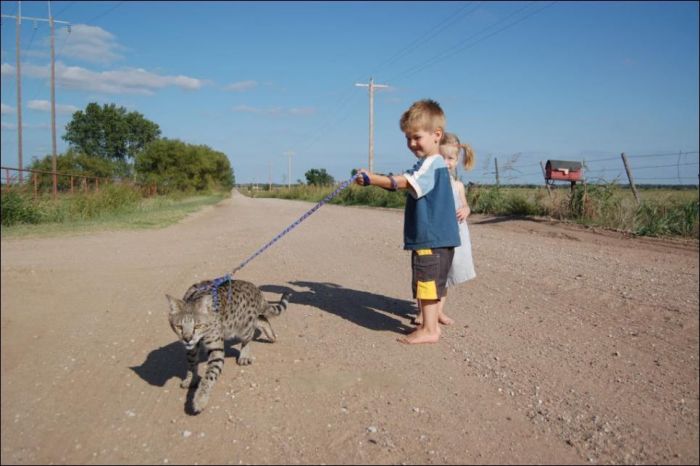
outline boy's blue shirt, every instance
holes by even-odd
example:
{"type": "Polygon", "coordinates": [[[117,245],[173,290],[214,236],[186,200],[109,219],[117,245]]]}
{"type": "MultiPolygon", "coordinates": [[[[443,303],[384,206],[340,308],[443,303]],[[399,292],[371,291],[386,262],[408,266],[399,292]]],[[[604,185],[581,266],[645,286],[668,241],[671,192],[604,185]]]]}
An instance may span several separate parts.
{"type": "Polygon", "coordinates": [[[449,171],[442,156],[438,154],[420,159],[413,168],[403,174],[414,191],[409,190],[406,200],[404,220],[404,249],[409,250],[460,246],[460,240],[449,171]]]}

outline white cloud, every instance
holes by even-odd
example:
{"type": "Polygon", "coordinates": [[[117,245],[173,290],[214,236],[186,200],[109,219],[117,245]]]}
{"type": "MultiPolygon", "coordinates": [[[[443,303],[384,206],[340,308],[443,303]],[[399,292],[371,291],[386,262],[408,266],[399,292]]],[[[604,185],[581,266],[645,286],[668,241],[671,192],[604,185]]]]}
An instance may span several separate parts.
{"type": "Polygon", "coordinates": [[[126,49],[118,43],[114,35],[107,31],[97,26],[93,26],[82,24],[71,25],[71,31],[69,34],[67,28],[62,28],[57,34],[56,41],[63,44],[59,51],[60,55],[93,63],[108,64],[123,58],[121,52],[126,49]]]}
{"type": "MultiPolygon", "coordinates": [[[[188,90],[195,90],[201,88],[204,84],[203,80],[180,75],[176,76],[164,76],[141,69],[132,68],[119,70],[98,72],[75,66],[68,66],[58,61],[55,66],[56,86],[64,88],[113,94],[137,94],[152,95],[156,90],[173,86],[188,90]]],[[[23,74],[29,77],[48,79],[50,75],[50,69],[48,65],[42,66],[27,64],[22,66],[23,74]]],[[[6,66],[15,70],[9,65],[2,63],[3,75],[6,71],[6,66]]]]}
{"type": "Polygon", "coordinates": [[[289,114],[294,115],[301,115],[305,116],[314,114],[315,113],[315,109],[311,107],[300,107],[298,108],[290,108],[289,110],[289,114]]]}
{"type": "Polygon", "coordinates": [[[229,91],[240,92],[246,91],[254,88],[258,86],[258,82],[251,80],[243,81],[228,84],[224,89],[229,91]]]}
{"type": "Polygon", "coordinates": [[[0,67],[0,74],[3,76],[14,76],[16,72],[15,71],[15,67],[7,63],[3,63],[0,67]]]}
{"type": "Polygon", "coordinates": [[[3,122],[0,123],[2,131],[3,130],[13,130],[17,129],[17,126],[18,125],[9,123],[3,122]]]}
{"type": "Polygon", "coordinates": [[[0,106],[0,113],[4,115],[9,114],[14,114],[15,112],[15,108],[11,106],[1,103],[0,106]]]}
{"type": "Polygon", "coordinates": [[[315,109],[311,107],[293,108],[286,109],[281,107],[261,108],[253,107],[245,105],[240,105],[233,107],[233,112],[245,113],[249,113],[270,116],[282,116],[286,115],[301,116],[307,116],[315,113],[315,109]]]}
{"type": "MultiPolygon", "coordinates": [[[[27,106],[29,109],[49,112],[51,110],[50,106],[50,102],[46,100],[32,100],[28,102],[27,106]]],[[[58,113],[71,114],[79,110],[78,107],[72,105],[58,104],[56,106],[56,112],[58,113]]]]}

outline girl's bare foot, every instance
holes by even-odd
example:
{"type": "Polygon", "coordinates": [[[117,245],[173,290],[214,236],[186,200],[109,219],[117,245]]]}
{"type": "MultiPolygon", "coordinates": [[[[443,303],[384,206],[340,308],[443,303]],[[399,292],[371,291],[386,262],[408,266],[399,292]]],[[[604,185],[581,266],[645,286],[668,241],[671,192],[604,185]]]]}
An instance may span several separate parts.
{"type": "MultiPolygon", "coordinates": [[[[440,314],[438,318],[439,323],[447,326],[450,325],[454,324],[454,320],[448,316],[444,314],[440,314]]],[[[413,319],[413,324],[419,327],[422,325],[422,318],[417,317],[413,319]]]]}
{"type": "Polygon", "coordinates": [[[398,338],[397,341],[401,343],[408,344],[415,344],[434,343],[438,342],[440,337],[440,333],[439,329],[434,333],[429,333],[422,328],[419,328],[407,336],[398,338]]]}

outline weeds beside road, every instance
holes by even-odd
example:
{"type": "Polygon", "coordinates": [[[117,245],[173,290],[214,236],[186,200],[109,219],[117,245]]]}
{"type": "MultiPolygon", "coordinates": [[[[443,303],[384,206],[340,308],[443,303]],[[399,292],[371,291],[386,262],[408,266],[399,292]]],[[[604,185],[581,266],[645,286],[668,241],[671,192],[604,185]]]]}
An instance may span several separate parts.
{"type": "MultiPolygon", "coordinates": [[[[572,194],[569,188],[553,188],[549,191],[543,187],[526,188],[470,185],[467,189],[467,196],[472,212],[484,214],[512,216],[543,216],[561,220],[567,220],[586,225],[627,232],[643,236],[677,236],[697,239],[699,235],[699,214],[698,191],[694,189],[683,190],[677,189],[641,189],[641,204],[637,204],[630,191],[612,183],[577,185],[572,194]]],[[[400,208],[404,206],[405,193],[386,191],[376,187],[363,188],[353,185],[330,202],[334,204],[400,208]]],[[[291,188],[263,189],[241,189],[242,193],[252,197],[270,197],[318,202],[332,191],[333,187],[305,186],[296,186],[291,188]]]]}

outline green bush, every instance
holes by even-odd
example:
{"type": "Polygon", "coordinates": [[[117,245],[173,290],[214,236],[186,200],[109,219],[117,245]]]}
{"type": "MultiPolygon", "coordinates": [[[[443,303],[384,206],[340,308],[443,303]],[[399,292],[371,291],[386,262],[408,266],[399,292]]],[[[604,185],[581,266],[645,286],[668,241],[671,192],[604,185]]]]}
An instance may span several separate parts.
{"type": "Polygon", "coordinates": [[[2,193],[1,198],[1,205],[0,209],[1,217],[1,224],[4,226],[9,226],[20,223],[34,224],[40,222],[42,216],[40,211],[34,203],[30,195],[23,194],[16,191],[7,191],[2,193]]]}
{"type": "Polygon", "coordinates": [[[694,201],[664,203],[659,201],[644,201],[639,207],[635,216],[635,233],[648,236],[663,236],[670,235],[693,236],[698,237],[699,211],[699,203],[694,201]]]}

